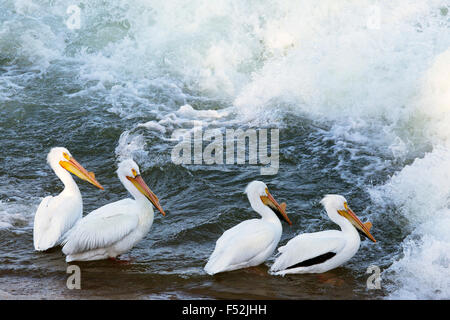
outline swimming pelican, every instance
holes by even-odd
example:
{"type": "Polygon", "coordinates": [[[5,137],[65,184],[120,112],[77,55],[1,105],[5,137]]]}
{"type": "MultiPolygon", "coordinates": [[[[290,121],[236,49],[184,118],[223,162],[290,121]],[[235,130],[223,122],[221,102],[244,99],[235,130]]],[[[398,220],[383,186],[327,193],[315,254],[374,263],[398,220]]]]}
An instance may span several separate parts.
{"type": "Polygon", "coordinates": [[[55,173],[63,183],[65,187],[63,191],[57,196],[47,196],[41,202],[36,212],[34,220],[33,239],[35,251],[43,251],[53,247],[59,244],[63,236],[78,220],[82,218],[82,196],[76,183],[69,172],[73,173],[81,179],[89,182],[103,190],[103,188],[97,181],[93,173],[87,171],[75,160],[67,149],[62,147],[56,147],[51,149],[47,157],[47,161],[55,173]]]}
{"type": "Polygon", "coordinates": [[[358,229],[373,242],[377,242],[369,231],[371,227],[371,222],[363,224],[349,207],[345,198],[340,195],[326,195],[321,201],[330,219],[341,227],[341,231],[335,230],[331,230],[313,233],[306,233],[298,235],[289,241],[286,245],[279,248],[278,250],[281,254],[277,257],[270,269],[270,273],[278,275],[283,275],[293,273],[322,273],[337,267],[346,262],[353,257],[358,250],[360,245],[360,236],[357,230],[358,229]]]}
{"type": "Polygon", "coordinates": [[[67,234],[63,242],[64,246],[62,250],[66,257],[66,262],[75,261],[83,261],[98,260],[110,258],[115,258],[119,255],[128,251],[148,233],[153,223],[154,215],[152,204],[165,216],[165,213],[160,205],[157,197],[149,188],[141,177],[138,166],[133,160],[129,159],[121,162],[118,167],[117,173],[120,180],[127,190],[133,195],[134,199],[126,199],[111,203],[101,207],[93,211],[81,219],[77,223],[67,234]]]}
{"type": "Polygon", "coordinates": [[[279,205],[269,192],[267,185],[260,181],[253,181],[247,187],[245,191],[253,209],[262,216],[262,219],[253,219],[244,221],[224,232],[222,236],[217,240],[215,248],[209,259],[204,269],[208,274],[212,275],[221,272],[234,270],[258,265],[264,262],[274,251],[281,237],[282,231],[281,219],[292,225],[285,211],[286,204],[279,205]]]}

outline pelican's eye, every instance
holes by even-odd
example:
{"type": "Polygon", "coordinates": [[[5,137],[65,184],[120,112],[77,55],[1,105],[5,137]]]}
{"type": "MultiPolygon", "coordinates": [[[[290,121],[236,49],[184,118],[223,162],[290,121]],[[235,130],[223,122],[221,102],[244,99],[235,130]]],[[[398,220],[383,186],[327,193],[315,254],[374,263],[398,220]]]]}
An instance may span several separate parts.
{"type": "Polygon", "coordinates": [[[63,151],[63,155],[65,159],[70,160],[71,158],[68,153],[64,152],[63,151]]]}
{"type": "Polygon", "coordinates": [[[267,186],[265,189],[265,195],[261,195],[260,198],[265,205],[268,206],[272,203],[271,202],[268,197],[269,193],[267,186]]]}
{"type": "Polygon", "coordinates": [[[133,167],[132,169],[132,173],[135,178],[137,175],[137,173],[135,169],[133,167]]]}

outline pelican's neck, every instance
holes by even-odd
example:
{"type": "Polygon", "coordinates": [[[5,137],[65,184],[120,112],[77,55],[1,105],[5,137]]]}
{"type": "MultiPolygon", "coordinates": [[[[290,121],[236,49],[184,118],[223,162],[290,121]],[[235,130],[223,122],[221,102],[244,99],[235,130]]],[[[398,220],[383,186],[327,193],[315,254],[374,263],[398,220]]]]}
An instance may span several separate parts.
{"type": "Polygon", "coordinates": [[[248,193],[248,198],[251,205],[254,210],[262,216],[262,219],[269,221],[274,222],[281,225],[280,221],[274,212],[267,206],[263,203],[259,195],[255,193],[248,193]]]}
{"type": "Polygon", "coordinates": [[[333,207],[327,206],[325,208],[330,219],[337,224],[338,224],[342,232],[351,236],[356,237],[357,237],[359,241],[359,235],[356,229],[351,223],[351,222],[339,214],[337,213],[337,209],[333,207]]]}
{"type": "Polygon", "coordinates": [[[149,200],[123,175],[119,175],[119,179],[127,190],[133,197],[139,205],[146,208],[150,208],[150,209],[153,214],[153,206],[149,200]]]}
{"type": "Polygon", "coordinates": [[[81,197],[81,194],[77,185],[71,174],[66,170],[59,165],[59,163],[57,164],[51,164],[51,166],[53,170],[58,177],[63,183],[65,187],[63,192],[68,193],[79,194],[81,197]]]}

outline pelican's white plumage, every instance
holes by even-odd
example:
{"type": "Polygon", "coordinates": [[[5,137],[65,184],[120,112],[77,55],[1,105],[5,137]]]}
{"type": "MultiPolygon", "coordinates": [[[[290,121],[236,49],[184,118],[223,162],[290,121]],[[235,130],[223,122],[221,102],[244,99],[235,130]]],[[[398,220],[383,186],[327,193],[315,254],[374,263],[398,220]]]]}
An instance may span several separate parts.
{"type": "Polygon", "coordinates": [[[154,217],[154,213],[152,203],[156,206],[161,213],[165,214],[161,207],[157,198],[140,177],[139,168],[133,160],[129,159],[121,162],[117,171],[118,177],[127,190],[133,195],[134,199],[126,199],[105,205],[95,210],[77,222],[75,226],[68,232],[63,242],[63,253],[66,254],[66,261],[82,261],[97,260],[115,257],[130,250],[133,246],[146,236],[152,225],[154,217]]]}
{"type": "Polygon", "coordinates": [[[63,183],[65,188],[58,196],[47,196],[41,202],[35,214],[33,232],[33,240],[35,250],[42,251],[52,248],[60,243],[64,235],[82,216],[82,211],[83,207],[81,194],[77,185],[69,171],[75,174],[81,178],[90,182],[100,188],[103,189],[95,179],[92,173],[89,173],[75,160],[67,149],[62,147],[56,147],[51,149],[47,157],[47,161],[55,173],[63,183]]]}
{"type": "Polygon", "coordinates": [[[248,198],[253,209],[261,215],[262,219],[253,219],[244,221],[224,232],[222,236],[217,240],[215,248],[208,261],[204,269],[208,274],[212,275],[221,272],[234,270],[258,265],[264,262],[274,251],[281,237],[282,232],[282,228],[280,220],[276,213],[269,208],[268,205],[274,208],[281,217],[290,223],[285,212],[285,206],[280,206],[273,198],[268,191],[267,187],[263,182],[257,181],[253,181],[247,186],[246,191],[248,198]]]}
{"type": "Polygon", "coordinates": [[[362,224],[353,212],[348,206],[345,197],[338,195],[328,195],[323,198],[321,202],[324,206],[330,219],[341,227],[341,231],[335,230],[331,230],[313,233],[300,234],[289,241],[286,245],[279,248],[280,255],[276,259],[270,270],[271,274],[282,275],[293,273],[322,273],[335,268],[341,265],[353,257],[359,249],[360,243],[360,236],[355,226],[359,229],[373,241],[375,240],[369,232],[370,224],[362,224]]]}

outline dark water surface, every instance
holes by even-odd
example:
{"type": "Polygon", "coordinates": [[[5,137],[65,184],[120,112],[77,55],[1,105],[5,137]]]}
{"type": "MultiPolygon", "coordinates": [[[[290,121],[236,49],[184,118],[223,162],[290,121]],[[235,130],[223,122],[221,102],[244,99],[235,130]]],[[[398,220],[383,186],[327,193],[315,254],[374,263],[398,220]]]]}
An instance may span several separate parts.
{"type": "MultiPolygon", "coordinates": [[[[83,197],[85,213],[105,204],[129,196],[115,175],[116,163],[115,149],[121,133],[135,122],[107,112],[109,105],[88,106],[88,102],[76,98],[68,99],[64,88],[56,88],[44,77],[35,80],[42,90],[52,93],[52,97],[37,97],[42,104],[10,103],[1,109],[1,127],[5,129],[1,137],[2,155],[0,162],[2,180],[7,182],[0,199],[9,206],[24,205],[27,212],[12,222],[13,227],[1,231],[2,246],[0,250],[2,289],[12,294],[51,298],[69,297],[82,298],[232,298],[256,299],[329,298],[372,298],[384,294],[380,290],[371,292],[366,290],[366,268],[373,263],[379,263],[380,257],[395,254],[396,248],[384,240],[387,235],[400,242],[404,234],[393,235],[389,221],[384,221],[382,216],[372,221],[376,228],[373,234],[381,241],[374,246],[364,241],[358,254],[345,266],[323,275],[298,275],[282,277],[269,276],[266,266],[211,276],[206,275],[202,269],[214,247],[215,240],[227,229],[243,220],[257,217],[257,213],[253,212],[243,191],[250,181],[257,179],[265,181],[276,198],[287,203],[293,226],[285,225],[281,245],[300,232],[338,228],[327,219],[319,203],[321,196],[327,193],[341,193],[347,197],[356,212],[364,219],[371,215],[364,205],[368,197],[360,182],[354,185],[350,175],[361,176],[364,164],[377,155],[368,153],[363,146],[352,145],[358,155],[352,162],[348,152],[337,148],[337,141],[327,138],[327,132],[302,117],[289,115],[285,127],[280,130],[280,170],[276,176],[260,176],[258,165],[196,165],[178,166],[170,162],[170,151],[174,144],[144,132],[149,157],[168,158],[164,163],[154,165],[148,159],[142,169],[144,178],[158,196],[168,216],[162,217],[157,211],[154,224],[148,236],[123,258],[132,260],[124,264],[112,261],[102,261],[76,264],[82,269],[82,290],[78,292],[66,289],[66,264],[60,249],[54,249],[44,253],[34,252],[32,244],[32,218],[40,197],[61,192],[62,185],[46,164],[45,155],[51,146],[66,145],[75,157],[87,168],[94,171],[98,180],[105,186],[105,191],[99,191],[78,180],[83,197]],[[343,167],[336,169],[342,159],[347,159],[343,167]],[[49,87],[42,87],[43,83],[48,83],[49,87]]],[[[364,176],[367,181],[383,182],[396,166],[364,176]]],[[[139,123],[155,119],[150,116],[139,118],[139,123]]]]}

